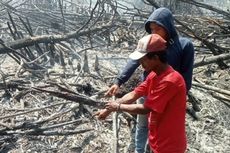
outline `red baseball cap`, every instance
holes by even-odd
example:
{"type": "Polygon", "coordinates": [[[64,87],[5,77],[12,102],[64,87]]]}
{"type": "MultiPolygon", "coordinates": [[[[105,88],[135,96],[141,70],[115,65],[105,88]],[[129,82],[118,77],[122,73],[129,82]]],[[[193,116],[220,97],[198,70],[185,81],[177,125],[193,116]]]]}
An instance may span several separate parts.
{"type": "Polygon", "coordinates": [[[156,34],[150,34],[146,36],[145,36],[138,41],[138,43],[137,47],[134,52],[129,55],[130,58],[134,60],[137,60],[143,57],[148,53],[150,52],[154,52],[165,51],[165,50],[167,47],[166,45],[167,43],[160,35],[156,34]]]}

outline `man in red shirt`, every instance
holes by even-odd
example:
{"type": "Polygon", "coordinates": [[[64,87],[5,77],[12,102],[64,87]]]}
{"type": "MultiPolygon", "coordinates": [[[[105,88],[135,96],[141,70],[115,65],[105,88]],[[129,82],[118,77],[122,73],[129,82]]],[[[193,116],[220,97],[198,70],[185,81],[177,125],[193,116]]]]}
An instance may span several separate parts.
{"type": "Polygon", "coordinates": [[[106,108],[102,110],[97,113],[99,119],[104,119],[113,111],[124,111],[128,112],[132,114],[149,114],[148,121],[149,135],[148,137],[150,146],[154,153],[185,153],[187,141],[186,143],[185,123],[186,101],[186,89],[184,80],[182,76],[170,66],[167,64],[167,60],[166,41],[157,34],[151,34],[146,36],[139,40],[137,48],[130,56],[131,59],[138,60],[142,66],[146,71],[151,72],[143,83],[142,83],[131,92],[125,95],[119,99],[114,102],[110,102],[106,104],[106,108]],[[142,96],[146,97],[144,104],[133,104],[136,100],[142,96]]]}

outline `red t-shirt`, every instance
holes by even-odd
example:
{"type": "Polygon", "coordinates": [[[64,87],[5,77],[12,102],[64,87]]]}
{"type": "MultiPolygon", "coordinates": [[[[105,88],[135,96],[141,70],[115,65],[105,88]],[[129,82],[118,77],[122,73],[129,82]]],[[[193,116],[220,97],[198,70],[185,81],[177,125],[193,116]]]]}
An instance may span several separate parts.
{"type": "Polygon", "coordinates": [[[186,143],[185,123],[186,103],[186,89],[183,77],[170,66],[163,73],[158,76],[153,72],[150,73],[145,81],[133,90],[137,93],[142,96],[146,96],[146,99],[144,105],[147,108],[152,110],[149,115],[148,123],[149,131],[149,142],[150,146],[155,153],[185,153],[187,141],[186,143]]]}

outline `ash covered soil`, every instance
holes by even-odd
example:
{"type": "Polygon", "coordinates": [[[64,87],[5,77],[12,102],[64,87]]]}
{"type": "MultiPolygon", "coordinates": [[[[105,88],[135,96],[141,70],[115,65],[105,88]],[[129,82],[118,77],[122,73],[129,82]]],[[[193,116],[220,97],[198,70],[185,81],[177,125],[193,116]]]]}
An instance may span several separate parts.
{"type": "MultiPolygon", "coordinates": [[[[114,141],[114,134],[112,128],[112,116],[108,117],[106,121],[99,121],[90,114],[99,110],[93,106],[83,107],[77,103],[68,101],[63,99],[51,96],[47,93],[33,92],[23,95],[19,101],[15,100],[15,96],[17,96],[21,91],[12,89],[7,97],[5,90],[0,90],[1,100],[1,116],[5,116],[39,108],[64,101],[69,103],[57,106],[7,118],[0,120],[0,129],[8,128],[8,134],[0,136],[0,152],[19,153],[25,152],[30,153],[40,152],[49,153],[57,152],[60,153],[66,152],[93,153],[108,153],[112,152],[112,148],[114,141]],[[16,131],[9,128],[22,124],[29,123],[37,123],[37,121],[43,120],[58,113],[58,117],[45,122],[39,123],[39,127],[47,127],[68,121],[78,120],[77,119],[83,120],[86,122],[69,124],[53,128],[47,131],[55,131],[78,130],[89,129],[88,132],[67,135],[53,135],[49,136],[41,135],[31,135],[26,132],[31,128],[18,128],[16,131]]],[[[186,129],[188,141],[187,153],[225,153],[230,152],[230,120],[229,101],[230,97],[227,95],[228,101],[220,100],[212,96],[213,91],[193,86],[191,90],[196,99],[197,105],[199,109],[196,113],[197,119],[188,114],[186,116],[186,129]]],[[[67,77],[59,76],[54,74],[67,73],[71,70],[67,67],[64,71],[62,67],[56,66],[53,67],[49,76],[49,80],[54,80],[58,82],[64,82],[70,85],[73,90],[99,101],[106,101],[110,98],[104,98],[101,93],[107,89],[126,62],[130,49],[126,51],[118,49],[113,49],[109,48],[110,52],[106,49],[102,50],[92,50],[88,51],[89,71],[84,73],[76,71],[77,76],[67,77]],[[95,64],[96,54],[99,62],[99,70],[95,72],[95,64]],[[75,86],[74,84],[80,84],[87,88],[75,86]]],[[[230,85],[230,75],[229,68],[222,70],[215,64],[201,67],[194,69],[194,80],[198,80],[204,83],[224,89],[229,91],[230,85]]],[[[20,66],[8,57],[1,55],[1,70],[7,77],[3,79],[2,74],[1,83],[4,81],[21,80],[22,84],[30,87],[47,84],[48,80],[39,80],[34,77],[28,72],[21,72],[16,76],[20,66]]],[[[119,136],[118,141],[119,152],[126,152],[131,139],[130,135],[132,124],[127,116],[122,113],[118,115],[119,136]]],[[[141,69],[121,88],[120,95],[132,90],[137,84],[141,69]]],[[[200,58],[205,55],[196,55],[196,60],[200,58]]],[[[191,108],[191,102],[187,104],[191,108]]],[[[74,66],[78,65],[76,60],[74,66]]],[[[227,61],[228,66],[230,66],[230,62],[227,61]]]]}

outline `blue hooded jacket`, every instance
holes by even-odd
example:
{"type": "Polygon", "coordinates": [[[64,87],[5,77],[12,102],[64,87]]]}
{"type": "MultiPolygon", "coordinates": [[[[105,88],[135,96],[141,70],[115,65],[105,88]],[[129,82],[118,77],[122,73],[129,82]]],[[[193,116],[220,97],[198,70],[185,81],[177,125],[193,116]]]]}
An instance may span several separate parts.
{"type": "MultiPolygon", "coordinates": [[[[148,33],[152,33],[149,26],[151,22],[153,22],[163,27],[167,30],[169,40],[168,38],[167,43],[168,41],[167,51],[168,57],[167,55],[168,64],[170,65],[177,71],[182,75],[185,81],[187,90],[188,91],[190,90],[192,81],[192,77],[194,58],[194,48],[192,43],[189,39],[181,37],[179,38],[174,25],[174,19],[170,10],[166,8],[162,7],[157,9],[150,15],[150,16],[145,23],[145,28],[148,33]]],[[[119,76],[115,79],[115,84],[119,85],[119,86],[125,83],[131,76],[138,67],[140,65],[138,61],[139,60],[129,60],[127,64],[119,76]]],[[[148,75],[147,72],[144,72],[144,80],[147,75],[148,75]]]]}

